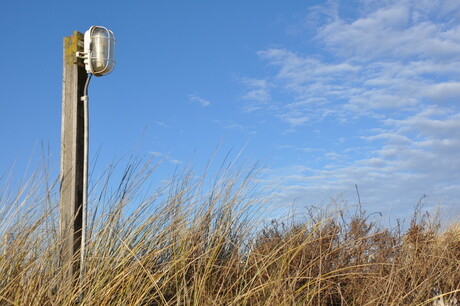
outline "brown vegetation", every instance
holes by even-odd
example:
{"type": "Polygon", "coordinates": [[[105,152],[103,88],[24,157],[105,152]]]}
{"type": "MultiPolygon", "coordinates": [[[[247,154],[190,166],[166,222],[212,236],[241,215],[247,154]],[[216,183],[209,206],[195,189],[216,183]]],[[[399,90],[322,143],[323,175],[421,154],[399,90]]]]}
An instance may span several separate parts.
{"type": "Polygon", "coordinates": [[[209,187],[205,177],[196,179],[192,172],[176,177],[165,187],[154,192],[147,192],[146,187],[153,168],[136,163],[127,167],[117,190],[111,191],[110,175],[94,183],[90,205],[94,208],[90,214],[88,252],[84,275],[78,288],[74,290],[63,282],[58,263],[57,212],[56,189],[39,180],[32,180],[11,199],[5,189],[0,189],[0,236],[0,305],[67,305],[78,303],[85,305],[404,305],[431,304],[439,294],[446,298],[460,295],[460,228],[458,224],[442,229],[439,224],[416,211],[409,226],[384,227],[369,217],[361,208],[331,209],[309,208],[304,215],[261,224],[261,209],[268,201],[255,183],[253,171],[225,170],[209,187]]]}

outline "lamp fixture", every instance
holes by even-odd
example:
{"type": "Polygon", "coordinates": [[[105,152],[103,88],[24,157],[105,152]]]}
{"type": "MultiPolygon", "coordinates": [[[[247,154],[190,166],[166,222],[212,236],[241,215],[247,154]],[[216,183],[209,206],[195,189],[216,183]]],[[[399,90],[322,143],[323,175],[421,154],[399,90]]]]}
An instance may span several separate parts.
{"type": "Polygon", "coordinates": [[[99,77],[110,73],[113,69],[115,65],[115,38],[113,32],[102,26],[92,26],[84,35],[84,52],[77,52],[77,57],[80,57],[84,59],[85,67],[86,71],[89,73],[99,77]]]}

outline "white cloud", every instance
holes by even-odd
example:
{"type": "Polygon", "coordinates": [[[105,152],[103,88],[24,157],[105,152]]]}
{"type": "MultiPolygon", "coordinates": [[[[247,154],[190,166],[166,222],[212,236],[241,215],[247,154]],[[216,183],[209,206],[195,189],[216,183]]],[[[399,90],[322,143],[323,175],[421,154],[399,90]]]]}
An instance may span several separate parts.
{"type": "Polygon", "coordinates": [[[169,128],[169,125],[161,121],[155,121],[155,123],[159,126],[166,128],[169,128]]]}
{"type": "MultiPolygon", "coordinates": [[[[321,49],[321,54],[294,52],[285,47],[271,48],[258,52],[259,57],[277,69],[275,74],[263,77],[271,86],[272,94],[285,93],[270,114],[280,119],[292,129],[311,128],[320,123],[336,126],[337,131],[346,123],[358,124],[363,119],[371,129],[353,131],[360,143],[347,148],[344,140],[342,150],[330,149],[323,153],[321,167],[309,167],[307,172],[300,164],[273,170],[273,179],[283,178],[287,184],[278,197],[279,202],[301,199],[311,203],[316,200],[343,192],[354,193],[354,184],[358,184],[371,205],[404,213],[410,211],[423,194],[429,195],[427,201],[432,204],[441,204],[454,207],[460,195],[460,160],[457,156],[460,151],[460,46],[460,1],[424,1],[407,0],[403,1],[359,1],[360,9],[355,17],[342,17],[341,4],[336,1],[312,8],[309,21],[318,31],[311,42],[321,49]]],[[[305,152],[306,156],[318,152],[305,152]]]]}
{"type": "Polygon", "coordinates": [[[433,84],[426,88],[425,91],[426,96],[434,100],[441,100],[452,99],[459,100],[460,98],[460,82],[442,82],[444,83],[433,84]]]}
{"type": "Polygon", "coordinates": [[[167,154],[162,153],[160,152],[152,151],[148,153],[152,155],[155,157],[157,157],[163,160],[165,160],[173,164],[182,164],[183,162],[179,160],[172,157],[169,153],[167,154]]]}
{"type": "Polygon", "coordinates": [[[148,153],[156,157],[160,157],[164,155],[163,154],[159,152],[153,151],[152,151],[148,153]]]}
{"type": "Polygon", "coordinates": [[[305,124],[310,121],[310,117],[307,115],[304,116],[300,113],[292,112],[294,113],[290,113],[279,116],[284,120],[287,121],[290,125],[295,126],[300,126],[305,124]]]}
{"type": "Polygon", "coordinates": [[[437,21],[428,19],[427,14],[433,14],[435,9],[439,9],[439,5],[421,5],[413,1],[391,2],[389,6],[380,7],[353,20],[340,18],[338,14],[327,13],[333,17],[330,22],[318,27],[316,41],[323,44],[332,56],[327,58],[313,54],[297,54],[285,48],[272,48],[258,52],[259,56],[270,64],[279,68],[272,81],[274,87],[291,93],[295,101],[280,106],[275,115],[293,125],[333,115],[341,118],[353,116],[367,116],[376,117],[381,109],[399,109],[403,111],[415,111],[425,102],[441,103],[455,99],[460,93],[459,83],[445,78],[458,77],[460,69],[460,27],[451,20],[437,21]],[[314,102],[307,105],[298,103],[298,100],[314,102]],[[295,104],[298,109],[292,109],[295,104]],[[315,112],[310,112],[313,107],[315,112]]]}
{"type": "Polygon", "coordinates": [[[212,104],[211,103],[211,102],[202,98],[198,96],[193,94],[189,94],[188,97],[190,101],[195,102],[202,106],[202,107],[206,107],[212,104]]]}
{"type": "Polygon", "coordinates": [[[428,207],[443,204],[448,212],[456,207],[460,190],[460,160],[457,156],[460,151],[460,111],[443,116],[442,120],[438,119],[440,112],[427,110],[404,119],[387,122],[387,129],[363,138],[367,142],[383,141],[383,145],[370,153],[369,157],[350,161],[346,159],[347,152],[333,151],[323,154],[329,165],[318,169],[310,168],[308,172],[300,171],[294,166],[272,170],[273,179],[283,179],[288,187],[281,189],[277,203],[288,205],[294,200],[304,205],[311,204],[318,204],[328,201],[329,197],[342,194],[345,199],[354,199],[354,183],[359,185],[366,207],[370,211],[379,211],[396,216],[406,216],[410,213],[417,201],[423,194],[427,194],[428,207]]]}
{"type": "Polygon", "coordinates": [[[415,132],[418,137],[438,138],[443,137],[460,137],[460,114],[458,111],[454,111],[437,106],[429,106],[415,114],[402,119],[388,119],[384,121],[385,124],[397,128],[400,133],[411,133],[415,132]]]}
{"type": "Polygon", "coordinates": [[[246,88],[246,92],[241,98],[250,102],[246,105],[244,109],[245,112],[249,113],[262,110],[271,109],[275,108],[275,105],[271,102],[272,97],[271,96],[270,89],[271,85],[267,81],[263,79],[245,78],[240,78],[239,80],[246,88]]]}
{"type": "MultiPolygon", "coordinates": [[[[332,22],[322,26],[318,32],[317,39],[322,41],[331,50],[337,55],[347,57],[359,62],[384,58],[405,58],[415,56],[421,56],[445,59],[446,55],[458,58],[460,47],[460,40],[452,33],[457,33],[458,29],[447,24],[434,22],[429,16],[434,14],[438,8],[434,6],[426,6],[421,8],[418,4],[419,1],[398,1],[388,6],[384,6],[366,15],[349,22],[338,17],[332,22]]],[[[458,14],[459,7],[455,8],[458,14]]]]}
{"type": "Polygon", "coordinates": [[[225,121],[214,119],[213,122],[217,124],[223,128],[229,130],[251,134],[256,134],[256,132],[253,128],[252,126],[246,125],[230,120],[223,120],[225,121]]]}
{"type": "Polygon", "coordinates": [[[276,65],[281,67],[277,78],[294,81],[298,84],[300,84],[314,80],[329,80],[340,75],[344,75],[351,72],[355,72],[360,70],[360,67],[351,64],[347,62],[342,62],[335,64],[322,63],[321,61],[312,57],[303,57],[284,49],[272,49],[274,48],[263,51],[258,51],[259,57],[269,60],[272,65],[276,65]]]}
{"type": "Polygon", "coordinates": [[[242,83],[249,89],[243,96],[242,98],[248,100],[253,100],[261,102],[264,101],[269,101],[271,98],[269,89],[269,85],[267,81],[262,79],[255,79],[243,78],[245,79],[241,79],[242,83]]]}

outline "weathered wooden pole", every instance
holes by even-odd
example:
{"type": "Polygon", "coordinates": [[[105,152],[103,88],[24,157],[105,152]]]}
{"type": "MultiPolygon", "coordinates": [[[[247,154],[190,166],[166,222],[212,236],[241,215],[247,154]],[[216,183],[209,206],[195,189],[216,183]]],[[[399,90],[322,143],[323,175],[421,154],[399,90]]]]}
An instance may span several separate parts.
{"type": "Polygon", "coordinates": [[[83,213],[82,209],[83,191],[84,145],[84,110],[81,98],[84,94],[85,83],[88,76],[82,59],[76,57],[76,52],[83,52],[83,34],[75,30],[73,35],[64,38],[63,59],[63,81],[62,104],[61,147],[60,192],[60,211],[59,228],[60,250],[60,259],[64,280],[73,282],[77,280],[80,267],[80,257],[83,213]]]}

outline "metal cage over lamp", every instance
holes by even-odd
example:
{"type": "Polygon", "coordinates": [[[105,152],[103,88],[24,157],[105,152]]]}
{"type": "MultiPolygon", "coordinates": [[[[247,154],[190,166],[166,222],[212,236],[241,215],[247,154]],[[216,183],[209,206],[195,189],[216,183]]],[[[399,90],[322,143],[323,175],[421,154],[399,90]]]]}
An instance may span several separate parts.
{"type": "Polygon", "coordinates": [[[115,65],[115,38],[113,32],[102,26],[92,26],[84,35],[84,50],[83,55],[86,71],[96,76],[102,76],[110,73],[113,69],[115,65]]]}

